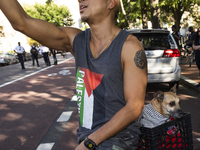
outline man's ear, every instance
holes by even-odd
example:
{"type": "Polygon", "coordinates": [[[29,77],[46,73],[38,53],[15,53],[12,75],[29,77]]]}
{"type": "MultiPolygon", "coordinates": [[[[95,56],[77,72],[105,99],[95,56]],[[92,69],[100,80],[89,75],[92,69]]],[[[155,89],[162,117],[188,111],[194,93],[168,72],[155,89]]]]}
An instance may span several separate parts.
{"type": "Polygon", "coordinates": [[[113,9],[118,3],[119,0],[108,0],[108,7],[109,9],[113,9]]]}
{"type": "Polygon", "coordinates": [[[176,94],[176,90],[177,84],[175,84],[170,90],[169,92],[172,92],[176,94]]]}
{"type": "Polygon", "coordinates": [[[164,93],[161,91],[156,91],[158,92],[154,93],[154,95],[153,95],[155,99],[156,99],[160,102],[162,102],[164,98],[164,93]]]}

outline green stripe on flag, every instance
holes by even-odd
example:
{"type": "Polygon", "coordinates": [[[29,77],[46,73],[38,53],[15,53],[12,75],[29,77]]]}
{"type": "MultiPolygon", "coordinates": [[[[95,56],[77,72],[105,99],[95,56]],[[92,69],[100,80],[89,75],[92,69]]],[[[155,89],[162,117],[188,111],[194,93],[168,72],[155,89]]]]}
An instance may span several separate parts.
{"type": "Polygon", "coordinates": [[[83,126],[83,112],[84,110],[83,111],[84,106],[83,108],[84,104],[84,100],[85,88],[84,79],[83,79],[85,75],[85,72],[81,71],[78,67],[76,77],[76,87],[77,99],[77,103],[79,115],[81,126],[83,126]]]}

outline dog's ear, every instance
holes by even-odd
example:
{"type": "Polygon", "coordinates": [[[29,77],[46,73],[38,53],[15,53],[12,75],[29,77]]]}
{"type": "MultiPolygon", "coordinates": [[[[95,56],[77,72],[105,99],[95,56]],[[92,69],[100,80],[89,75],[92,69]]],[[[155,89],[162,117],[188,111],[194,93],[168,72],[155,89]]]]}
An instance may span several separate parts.
{"type": "Polygon", "coordinates": [[[164,93],[161,91],[156,91],[158,92],[154,93],[154,98],[157,99],[157,100],[162,102],[164,98],[164,93]]]}
{"type": "Polygon", "coordinates": [[[176,94],[176,92],[177,88],[176,90],[177,84],[175,84],[170,90],[169,92],[172,92],[176,94]]]}

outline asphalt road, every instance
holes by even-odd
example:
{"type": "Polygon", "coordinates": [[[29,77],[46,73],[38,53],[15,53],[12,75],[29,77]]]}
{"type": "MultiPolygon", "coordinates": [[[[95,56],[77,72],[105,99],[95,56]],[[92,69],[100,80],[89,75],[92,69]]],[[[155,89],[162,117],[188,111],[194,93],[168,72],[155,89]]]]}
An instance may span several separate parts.
{"type": "MultiPolygon", "coordinates": [[[[21,70],[20,64],[12,64],[14,65],[0,67],[0,143],[0,150],[74,150],[77,145],[76,140],[76,130],[78,127],[78,117],[76,105],[75,86],[75,66],[73,57],[69,54],[64,58],[57,56],[60,63],[56,66],[46,67],[43,59],[39,59],[40,67],[32,67],[32,62],[30,61],[25,63],[26,70],[21,70]]],[[[180,85],[179,89],[177,94],[182,101],[181,103],[181,107],[184,112],[190,112],[192,117],[192,124],[193,136],[194,150],[200,150],[200,94],[184,86],[180,85]]],[[[146,99],[145,104],[149,103],[153,97],[153,93],[159,90],[164,91],[164,92],[169,90],[168,84],[149,84],[147,88],[146,99]]],[[[53,62],[52,57],[50,62],[53,62]]]]}

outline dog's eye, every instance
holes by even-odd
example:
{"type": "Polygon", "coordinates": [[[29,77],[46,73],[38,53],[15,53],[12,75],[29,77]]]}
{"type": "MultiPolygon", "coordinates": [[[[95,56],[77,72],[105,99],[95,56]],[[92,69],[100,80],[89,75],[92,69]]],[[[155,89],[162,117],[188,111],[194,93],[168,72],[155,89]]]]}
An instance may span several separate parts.
{"type": "Polygon", "coordinates": [[[172,107],[175,106],[175,101],[171,102],[168,104],[172,107]]]}

